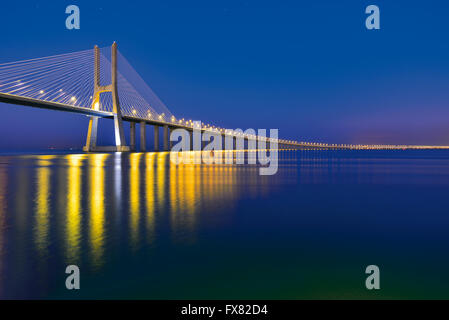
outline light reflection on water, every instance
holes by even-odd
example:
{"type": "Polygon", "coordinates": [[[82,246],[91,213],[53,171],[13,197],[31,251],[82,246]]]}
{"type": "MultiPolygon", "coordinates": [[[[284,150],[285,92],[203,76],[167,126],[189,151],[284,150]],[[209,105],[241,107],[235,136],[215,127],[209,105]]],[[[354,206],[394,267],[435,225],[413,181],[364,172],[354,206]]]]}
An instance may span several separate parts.
{"type": "Polygon", "coordinates": [[[37,192],[35,200],[35,227],[34,231],[37,250],[41,255],[47,255],[47,252],[49,244],[49,236],[50,202],[50,180],[51,170],[48,168],[51,164],[51,157],[45,156],[38,160],[37,179],[36,186],[37,184],[37,192]]]}
{"type": "Polygon", "coordinates": [[[86,156],[84,155],[70,155],[66,157],[68,167],[67,180],[67,207],[65,225],[66,225],[65,232],[66,236],[65,240],[66,261],[70,263],[78,263],[80,259],[81,231],[82,213],[81,199],[82,201],[81,178],[82,171],[81,167],[86,156]]]}
{"type": "MultiPolygon", "coordinates": [[[[65,265],[78,264],[82,271],[82,293],[75,297],[94,298],[110,297],[189,298],[302,298],[337,297],[339,293],[352,298],[371,297],[353,282],[361,275],[343,273],[335,276],[335,265],[326,265],[331,261],[342,270],[362,269],[365,261],[391,263],[394,270],[405,270],[401,260],[438,261],[441,270],[449,266],[448,260],[439,255],[447,249],[449,220],[441,204],[449,188],[449,154],[393,153],[287,151],[281,155],[278,175],[261,177],[256,165],[229,165],[171,164],[168,153],[138,153],[0,156],[0,298],[72,298],[71,293],[64,289],[65,265]],[[417,244],[433,250],[413,251],[417,244]],[[107,289],[112,281],[117,291],[107,289]],[[418,215],[424,207],[427,217],[418,215]],[[366,247],[370,248],[372,256],[367,256],[366,247]],[[403,247],[402,239],[411,245],[403,247]],[[392,251],[400,248],[401,255],[392,251]]],[[[420,298],[419,291],[393,288],[383,296],[401,297],[412,294],[420,298]]],[[[438,297],[444,297],[444,286],[434,278],[426,282],[426,290],[434,289],[438,297]]],[[[392,272],[386,276],[399,282],[406,278],[392,272]]]]}
{"type": "Polygon", "coordinates": [[[167,151],[160,153],[43,155],[2,157],[0,169],[0,292],[3,297],[44,297],[53,279],[48,279],[49,271],[59,266],[71,264],[82,265],[93,273],[100,272],[108,256],[114,255],[113,251],[124,247],[135,253],[140,248],[157,246],[157,240],[166,241],[167,227],[170,242],[185,245],[195,244],[199,213],[212,215],[215,206],[232,206],[232,202],[238,200],[239,185],[237,176],[261,184],[266,179],[258,175],[257,167],[249,168],[243,166],[219,165],[171,164],[167,151]],[[5,284],[5,264],[13,274],[5,284]],[[33,265],[38,265],[38,275],[32,275],[33,265]],[[48,285],[41,285],[45,281],[49,281],[48,285]],[[6,285],[8,292],[2,292],[6,285]],[[41,277],[39,281],[30,280],[41,277]],[[157,230],[159,223],[162,230],[157,230]]]}

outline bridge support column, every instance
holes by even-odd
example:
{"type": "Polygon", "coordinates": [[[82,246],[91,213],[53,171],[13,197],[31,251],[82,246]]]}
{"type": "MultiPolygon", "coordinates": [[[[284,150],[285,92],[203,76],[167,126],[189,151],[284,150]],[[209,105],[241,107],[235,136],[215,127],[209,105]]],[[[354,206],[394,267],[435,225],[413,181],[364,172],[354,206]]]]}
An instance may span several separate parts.
{"type": "Polygon", "coordinates": [[[159,126],[155,125],[154,126],[154,151],[159,151],[159,126]]]}
{"type": "Polygon", "coordinates": [[[130,122],[130,147],[131,151],[136,151],[136,126],[135,122],[130,122]]]}
{"type": "Polygon", "coordinates": [[[189,139],[190,143],[189,146],[189,150],[193,151],[193,129],[191,132],[189,129],[189,139]]]}
{"type": "Polygon", "coordinates": [[[145,152],[146,150],[146,123],[143,121],[141,121],[140,124],[140,150],[141,152],[145,152]]]}
{"type": "Polygon", "coordinates": [[[100,85],[100,55],[98,46],[94,46],[94,89],[92,99],[92,109],[99,110],[100,106],[100,94],[104,92],[111,92],[112,96],[114,129],[115,137],[115,146],[96,146],[96,142],[98,126],[98,117],[92,117],[90,121],[89,126],[86,144],[82,150],[89,152],[94,151],[108,151],[106,152],[115,151],[129,151],[129,147],[126,144],[123,127],[123,123],[117,87],[117,44],[114,42],[111,48],[111,84],[107,85],[100,85]]]}
{"type": "MultiPolygon", "coordinates": [[[[129,151],[129,147],[126,146],[125,136],[123,128],[122,114],[120,104],[117,86],[117,45],[115,41],[111,47],[111,85],[107,89],[111,90],[112,94],[113,106],[114,118],[115,134],[115,138],[117,151],[129,151]]],[[[100,86],[97,90],[103,89],[100,86]]],[[[99,69],[99,62],[98,67],[99,69]]]]}
{"type": "Polygon", "coordinates": [[[234,150],[234,137],[231,135],[225,135],[224,138],[225,142],[224,145],[224,149],[230,151],[234,150]]]}
{"type": "Polygon", "coordinates": [[[163,128],[163,145],[164,151],[169,151],[169,130],[168,125],[164,125],[163,128]]]}
{"type": "Polygon", "coordinates": [[[98,123],[98,117],[91,117],[89,121],[88,133],[87,135],[86,144],[83,148],[84,151],[89,152],[94,150],[96,146],[97,141],[98,123]]]}
{"type": "Polygon", "coordinates": [[[170,151],[173,147],[173,141],[171,141],[170,136],[171,132],[175,129],[173,127],[171,128],[169,128],[169,149],[170,151]]]}
{"type": "Polygon", "coordinates": [[[224,134],[221,135],[222,143],[222,147],[221,149],[222,151],[226,149],[226,135],[224,134]]]}

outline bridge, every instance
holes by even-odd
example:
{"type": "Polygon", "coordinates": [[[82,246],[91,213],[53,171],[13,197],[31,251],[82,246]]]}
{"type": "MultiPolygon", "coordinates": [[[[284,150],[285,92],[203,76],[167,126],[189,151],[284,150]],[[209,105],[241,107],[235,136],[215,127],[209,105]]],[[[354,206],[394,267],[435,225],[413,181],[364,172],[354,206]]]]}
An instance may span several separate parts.
{"type": "Polygon", "coordinates": [[[176,118],[155,94],[117,49],[115,41],[111,47],[101,48],[95,45],[94,49],[40,58],[0,64],[0,102],[18,105],[84,114],[90,117],[86,142],[83,150],[89,152],[135,151],[136,147],[136,123],[140,125],[140,151],[146,151],[146,125],[154,126],[154,149],[159,152],[159,130],[163,127],[163,150],[168,151],[170,147],[170,131],[179,128],[185,129],[192,136],[193,130],[233,138],[233,147],[237,148],[236,139],[251,142],[263,141],[274,145],[278,148],[298,148],[301,143],[291,140],[275,139],[199,123],[189,120],[176,118]],[[97,146],[98,119],[112,119],[114,123],[115,146],[97,146]],[[130,122],[130,137],[129,146],[126,142],[122,122],[130,122]]]}
{"type": "MultiPolygon", "coordinates": [[[[146,125],[154,126],[154,151],[159,151],[160,142],[159,137],[160,128],[163,128],[163,150],[167,152],[171,148],[170,131],[181,128],[190,133],[190,142],[192,142],[192,133],[196,130],[202,133],[208,133],[225,138],[232,138],[232,149],[245,149],[245,140],[248,149],[262,147],[269,145],[271,149],[294,149],[298,148],[325,149],[410,149],[449,148],[445,146],[376,145],[333,144],[310,142],[303,142],[260,136],[255,133],[222,128],[175,117],[133,68],[123,55],[118,50],[115,41],[111,47],[100,48],[96,46],[89,50],[0,64],[0,102],[11,104],[83,114],[90,117],[86,142],[83,150],[89,152],[136,151],[136,123],[140,128],[140,151],[146,151],[146,125]],[[98,119],[113,119],[114,124],[115,146],[97,146],[98,119]],[[126,143],[122,122],[128,122],[130,126],[130,142],[126,143]]],[[[194,146],[190,143],[189,149],[194,146]]],[[[204,142],[200,148],[204,147],[204,142]]]]}

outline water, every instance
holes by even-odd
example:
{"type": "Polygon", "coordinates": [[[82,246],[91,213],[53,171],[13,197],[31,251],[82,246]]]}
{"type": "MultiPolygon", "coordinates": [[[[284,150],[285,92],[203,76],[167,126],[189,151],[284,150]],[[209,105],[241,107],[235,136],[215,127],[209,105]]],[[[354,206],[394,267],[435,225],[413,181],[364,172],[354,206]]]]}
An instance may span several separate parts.
{"type": "Polygon", "coordinates": [[[449,298],[449,151],[282,151],[277,175],[260,176],[256,165],[172,165],[166,153],[16,155],[0,156],[0,298],[89,298],[212,299],[393,298],[449,298]],[[365,290],[365,267],[371,264],[379,265],[381,273],[381,291],[365,290]],[[65,290],[65,266],[77,264],[81,271],[81,291],[65,290]]]}

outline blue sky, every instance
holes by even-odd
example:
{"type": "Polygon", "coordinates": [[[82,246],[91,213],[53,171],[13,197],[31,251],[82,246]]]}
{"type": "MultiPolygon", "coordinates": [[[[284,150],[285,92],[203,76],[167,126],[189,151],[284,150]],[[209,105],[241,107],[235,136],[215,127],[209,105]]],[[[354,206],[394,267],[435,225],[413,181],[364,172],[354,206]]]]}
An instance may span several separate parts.
{"type": "MultiPolygon", "coordinates": [[[[95,45],[106,46],[116,40],[121,52],[174,114],[183,117],[207,122],[230,128],[279,128],[283,138],[334,143],[449,144],[449,84],[448,3],[444,1],[330,1],[169,1],[2,1],[0,15],[1,48],[0,63],[87,49],[95,45]],[[365,7],[370,4],[378,5],[381,12],[381,30],[365,29],[365,7]],[[65,29],[65,6],[77,4],[81,11],[81,30],[65,29]]],[[[87,127],[87,117],[66,113],[0,104],[0,148],[82,147],[87,127]]],[[[112,123],[106,122],[101,134],[103,142],[112,142],[112,123]]]]}

